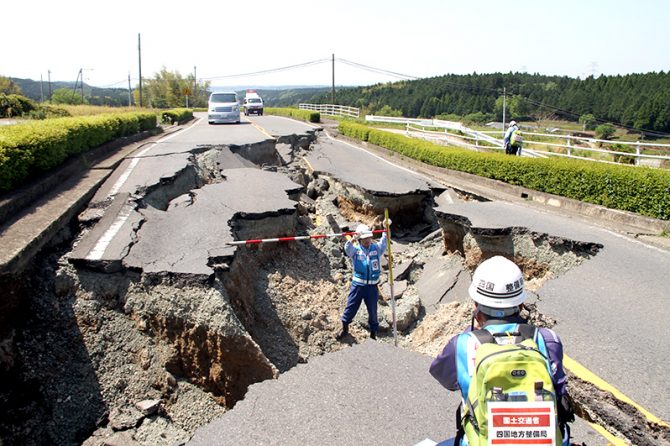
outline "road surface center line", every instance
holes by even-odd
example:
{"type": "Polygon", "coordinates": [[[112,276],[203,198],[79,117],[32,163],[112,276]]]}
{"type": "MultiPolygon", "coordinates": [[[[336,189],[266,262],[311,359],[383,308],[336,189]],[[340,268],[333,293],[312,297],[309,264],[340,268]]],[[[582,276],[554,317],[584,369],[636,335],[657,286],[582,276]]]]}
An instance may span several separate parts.
{"type": "Polygon", "coordinates": [[[614,397],[619,400],[633,406],[639,411],[651,422],[665,427],[669,427],[669,425],[634,401],[610,384],[567,355],[564,355],[563,363],[566,369],[567,369],[581,379],[590,383],[602,390],[609,393],[614,397]]]}
{"type": "Polygon", "coordinates": [[[255,128],[263,134],[268,137],[274,140],[278,139],[277,138],[268,132],[262,127],[256,123],[252,121],[247,118],[246,120],[255,128]]]}

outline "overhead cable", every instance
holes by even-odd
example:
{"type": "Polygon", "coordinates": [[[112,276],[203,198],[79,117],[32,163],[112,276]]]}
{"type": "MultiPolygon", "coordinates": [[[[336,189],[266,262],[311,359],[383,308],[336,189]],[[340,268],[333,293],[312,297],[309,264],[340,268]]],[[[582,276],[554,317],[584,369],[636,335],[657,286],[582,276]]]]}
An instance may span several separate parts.
{"type": "Polygon", "coordinates": [[[416,76],[408,75],[384,69],[372,67],[367,65],[351,61],[341,58],[336,58],[336,60],[351,66],[359,68],[379,74],[384,74],[390,76],[407,80],[416,80],[421,78],[416,76]]]}
{"type": "Polygon", "coordinates": [[[269,69],[253,72],[236,74],[215,76],[207,77],[202,77],[198,80],[208,80],[225,79],[259,75],[272,73],[306,67],[308,66],[321,64],[326,62],[330,62],[330,59],[325,58],[323,59],[319,59],[303,63],[292,65],[276,68],[269,69]]]}

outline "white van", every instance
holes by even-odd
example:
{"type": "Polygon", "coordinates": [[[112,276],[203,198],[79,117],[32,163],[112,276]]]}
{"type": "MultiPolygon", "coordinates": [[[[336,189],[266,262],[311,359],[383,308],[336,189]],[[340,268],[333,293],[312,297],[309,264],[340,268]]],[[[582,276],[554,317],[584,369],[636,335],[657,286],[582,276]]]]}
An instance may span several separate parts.
{"type": "Polygon", "coordinates": [[[255,113],[261,116],[263,115],[263,101],[261,97],[257,94],[256,90],[246,90],[246,93],[243,104],[245,109],[243,114],[247,115],[255,113]]]}
{"type": "Polygon", "coordinates": [[[210,94],[208,106],[208,120],[209,124],[231,122],[236,123],[240,123],[240,107],[237,95],[235,92],[216,92],[210,94]]]}

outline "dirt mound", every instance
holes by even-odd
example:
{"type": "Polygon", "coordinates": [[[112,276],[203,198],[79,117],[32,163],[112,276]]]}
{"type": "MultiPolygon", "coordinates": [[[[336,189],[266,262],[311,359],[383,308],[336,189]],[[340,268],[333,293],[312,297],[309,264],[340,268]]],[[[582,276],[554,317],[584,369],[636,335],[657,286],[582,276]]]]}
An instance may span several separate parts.
{"type": "Polygon", "coordinates": [[[447,304],[441,305],[435,313],[428,315],[419,323],[409,336],[408,346],[411,350],[434,357],[440,353],[451,337],[460,333],[470,325],[472,313],[472,305],[468,303],[455,302],[451,302],[447,304]]]}

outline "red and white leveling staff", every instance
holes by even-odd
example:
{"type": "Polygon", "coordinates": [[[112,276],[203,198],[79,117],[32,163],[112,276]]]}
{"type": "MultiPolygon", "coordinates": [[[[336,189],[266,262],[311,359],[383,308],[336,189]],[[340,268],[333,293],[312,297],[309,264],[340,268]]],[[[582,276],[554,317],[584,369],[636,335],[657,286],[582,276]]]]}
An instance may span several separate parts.
{"type": "MultiPolygon", "coordinates": [[[[231,241],[226,243],[229,245],[240,245],[251,244],[268,243],[288,241],[295,241],[313,239],[318,239],[334,237],[352,236],[358,233],[354,231],[347,232],[324,234],[301,236],[295,236],[261,239],[253,239],[238,241],[231,241]]],[[[376,230],[370,231],[374,234],[388,232],[384,229],[376,230]]]]}
{"type": "MultiPolygon", "coordinates": [[[[261,239],[253,239],[227,242],[228,245],[244,245],[279,242],[290,241],[296,241],[312,239],[318,239],[336,237],[352,236],[358,233],[354,231],[347,232],[301,236],[294,236],[273,238],[261,239]]],[[[393,275],[392,268],[393,260],[390,241],[391,235],[388,214],[388,210],[385,208],[385,225],[386,229],[376,230],[370,231],[374,234],[387,232],[387,243],[389,266],[389,279],[391,299],[394,344],[397,348],[397,332],[396,309],[393,285],[393,275]]]]}

